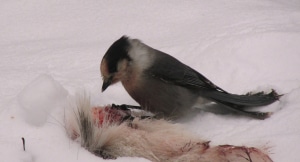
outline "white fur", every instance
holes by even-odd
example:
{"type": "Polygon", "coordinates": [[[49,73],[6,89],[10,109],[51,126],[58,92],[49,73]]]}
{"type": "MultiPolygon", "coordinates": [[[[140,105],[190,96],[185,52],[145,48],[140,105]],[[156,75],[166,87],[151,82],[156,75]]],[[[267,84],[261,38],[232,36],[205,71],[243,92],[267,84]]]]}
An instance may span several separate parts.
{"type": "Polygon", "coordinates": [[[83,147],[92,152],[95,153],[96,150],[100,150],[109,157],[121,157],[125,156],[130,157],[143,157],[152,161],[161,161],[180,162],[187,161],[191,162],[195,161],[200,162],[249,162],[249,155],[253,162],[272,162],[272,160],[262,151],[256,148],[252,148],[226,145],[221,146],[210,147],[208,142],[190,132],[184,130],[183,126],[179,124],[174,124],[166,120],[146,119],[143,120],[135,119],[131,122],[124,122],[120,124],[105,122],[102,126],[96,125],[94,121],[89,98],[83,95],[81,98],[76,98],[76,104],[73,106],[74,110],[69,112],[66,122],[66,127],[68,135],[72,139],[80,142],[83,147]],[[83,125],[80,121],[83,119],[87,119],[91,125],[88,125],[93,129],[82,129],[83,125]],[[88,139],[83,139],[82,134],[88,134],[88,139]],[[84,130],[88,132],[81,132],[84,130]]]}

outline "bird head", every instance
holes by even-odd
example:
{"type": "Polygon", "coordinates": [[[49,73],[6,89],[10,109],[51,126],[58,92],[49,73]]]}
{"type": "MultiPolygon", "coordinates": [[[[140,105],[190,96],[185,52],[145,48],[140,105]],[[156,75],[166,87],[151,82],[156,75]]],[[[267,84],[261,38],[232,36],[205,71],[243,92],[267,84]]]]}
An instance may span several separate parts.
{"type": "Polygon", "coordinates": [[[128,52],[130,45],[128,38],[129,39],[127,36],[122,36],[122,37],[113,43],[109,48],[105,54],[102,60],[100,65],[100,69],[103,81],[102,90],[102,92],[106,90],[109,86],[121,80],[125,73],[128,65],[131,59],[129,55],[128,56],[128,52]]]}

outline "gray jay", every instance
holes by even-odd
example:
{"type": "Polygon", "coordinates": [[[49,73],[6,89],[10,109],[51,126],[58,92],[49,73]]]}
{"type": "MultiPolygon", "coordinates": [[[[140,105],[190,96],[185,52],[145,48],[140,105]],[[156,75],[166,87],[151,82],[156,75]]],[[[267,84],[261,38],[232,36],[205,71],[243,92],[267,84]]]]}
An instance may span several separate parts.
{"type": "Polygon", "coordinates": [[[190,67],[184,64],[175,58],[165,53],[155,49],[143,43],[137,39],[132,39],[126,36],[123,36],[111,45],[105,54],[101,62],[100,69],[103,80],[102,93],[111,85],[120,81],[131,97],[140,105],[143,110],[149,111],[159,116],[173,118],[180,117],[187,113],[194,107],[200,103],[206,103],[209,101],[222,105],[226,108],[259,119],[265,119],[271,114],[269,113],[250,111],[245,111],[245,108],[268,105],[278,100],[280,96],[273,90],[269,93],[260,92],[258,93],[250,93],[243,95],[232,94],[227,92],[213,83],[201,74],[190,67]]]}

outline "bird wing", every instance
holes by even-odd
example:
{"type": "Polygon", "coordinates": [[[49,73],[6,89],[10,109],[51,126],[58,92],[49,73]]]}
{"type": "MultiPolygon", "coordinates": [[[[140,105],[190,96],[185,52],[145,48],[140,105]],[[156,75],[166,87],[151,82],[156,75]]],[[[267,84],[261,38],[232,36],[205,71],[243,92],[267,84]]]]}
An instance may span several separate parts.
{"type": "Polygon", "coordinates": [[[212,100],[225,106],[234,111],[253,117],[260,119],[264,119],[269,117],[270,113],[254,112],[249,112],[242,109],[246,107],[261,106],[267,105],[274,102],[278,100],[280,96],[273,90],[269,93],[260,92],[258,93],[251,93],[244,95],[238,95],[229,93],[217,86],[209,80],[204,76],[190,67],[182,63],[173,57],[167,54],[160,52],[153,64],[152,67],[148,68],[147,72],[153,77],[169,84],[172,84],[184,87],[201,93],[202,96],[212,100]]]}
{"type": "Polygon", "coordinates": [[[210,90],[214,90],[227,93],[227,92],[217,86],[201,74],[190,67],[182,63],[173,57],[169,55],[164,53],[165,54],[160,54],[157,59],[160,59],[149,69],[151,69],[150,74],[154,77],[170,84],[173,84],[193,89],[198,89],[200,88],[210,90]]]}

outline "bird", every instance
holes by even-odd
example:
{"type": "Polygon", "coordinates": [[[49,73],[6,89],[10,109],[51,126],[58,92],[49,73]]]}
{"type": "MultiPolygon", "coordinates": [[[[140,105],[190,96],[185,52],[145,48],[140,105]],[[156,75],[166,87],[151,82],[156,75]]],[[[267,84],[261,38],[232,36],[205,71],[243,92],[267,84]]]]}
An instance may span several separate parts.
{"type": "Polygon", "coordinates": [[[164,117],[172,119],[180,118],[193,110],[198,105],[204,105],[211,102],[227,109],[253,118],[262,119],[268,118],[272,113],[268,112],[250,111],[245,111],[250,107],[255,107],[268,105],[276,101],[280,98],[276,91],[272,89],[270,93],[261,92],[253,93],[249,93],[241,95],[229,93],[212,82],[203,75],[189,66],[183,63],[174,57],[166,53],[151,47],[147,45],[138,39],[133,39],[124,35],[113,43],[108,49],[101,60],[100,66],[100,70],[103,82],[102,87],[102,93],[110,86],[116,83],[121,82],[123,86],[130,96],[139,104],[141,109],[152,113],[160,117],[164,117]]]}

